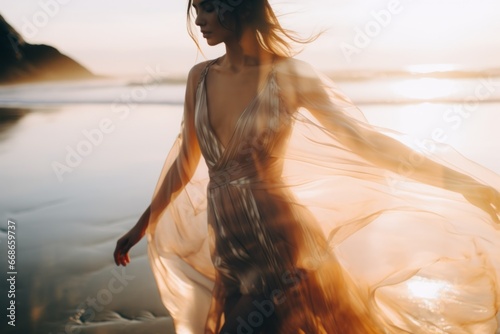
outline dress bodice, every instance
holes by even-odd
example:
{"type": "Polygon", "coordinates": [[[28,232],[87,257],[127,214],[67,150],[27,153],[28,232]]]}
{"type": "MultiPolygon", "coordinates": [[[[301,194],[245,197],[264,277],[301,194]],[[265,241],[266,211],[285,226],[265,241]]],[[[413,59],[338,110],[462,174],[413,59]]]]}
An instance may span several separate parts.
{"type": "Polygon", "coordinates": [[[220,141],[210,123],[207,99],[206,78],[211,65],[217,60],[213,60],[207,65],[201,75],[196,94],[195,121],[196,132],[202,153],[207,164],[211,181],[208,188],[225,184],[245,184],[266,180],[276,180],[279,176],[282,166],[276,158],[284,147],[290,127],[290,122],[280,103],[279,93],[274,62],[263,86],[257,93],[255,97],[246,107],[237,120],[229,142],[226,148],[220,141]]]}

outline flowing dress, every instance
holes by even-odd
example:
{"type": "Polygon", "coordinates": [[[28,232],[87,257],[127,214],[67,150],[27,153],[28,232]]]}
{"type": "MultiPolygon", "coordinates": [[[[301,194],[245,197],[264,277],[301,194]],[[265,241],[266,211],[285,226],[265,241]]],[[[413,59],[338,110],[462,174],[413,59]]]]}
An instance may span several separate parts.
{"type": "MultiPolygon", "coordinates": [[[[173,317],[177,333],[217,333],[224,322],[223,310],[227,297],[246,295],[259,297],[259,313],[241,320],[241,331],[250,333],[267,318],[274,318],[268,333],[494,333],[498,326],[496,316],[499,309],[500,230],[487,213],[469,203],[462,195],[430,184],[460,182],[445,175],[428,175],[429,184],[413,181],[412,170],[420,165],[414,156],[394,158],[400,152],[385,152],[366,139],[362,149],[357,151],[347,144],[349,134],[332,131],[339,123],[345,128],[363,127],[396,138],[410,146],[409,139],[389,130],[376,128],[367,123],[357,108],[326,78],[316,74],[328,99],[304,101],[311,112],[304,108],[292,109],[284,102],[280,82],[310,74],[310,67],[272,65],[264,85],[239,117],[227,148],[220,142],[210,125],[207,105],[206,76],[215,60],[207,63],[197,87],[194,123],[194,130],[202,155],[194,175],[190,177],[181,191],[176,192],[166,209],[157,203],[164,199],[158,189],[168,180],[167,170],[177,168],[182,176],[183,163],[189,158],[182,145],[189,135],[185,123],[166,161],[151,206],[151,218],[147,233],[150,261],[163,302],[173,317]],[[362,151],[378,149],[379,162],[365,158],[362,151]],[[383,168],[392,160],[395,168],[383,168]]],[[[499,176],[455,154],[449,147],[433,143],[431,148],[413,147],[424,156],[500,190],[499,176]]]]}

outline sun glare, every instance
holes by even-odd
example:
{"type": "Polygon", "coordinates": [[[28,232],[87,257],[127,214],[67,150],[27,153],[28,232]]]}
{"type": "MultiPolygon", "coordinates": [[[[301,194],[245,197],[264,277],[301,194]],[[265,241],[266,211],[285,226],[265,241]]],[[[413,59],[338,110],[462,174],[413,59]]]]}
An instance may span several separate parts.
{"type": "Polygon", "coordinates": [[[449,96],[456,91],[456,84],[452,80],[429,78],[421,78],[419,79],[412,79],[399,82],[393,86],[393,91],[398,94],[405,97],[415,99],[426,100],[440,98],[449,96]]]}
{"type": "Polygon", "coordinates": [[[458,70],[458,66],[451,64],[421,64],[417,65],[412,65],[407,67],[407,68],[409,72],[425,74],[433,73],[438,72],[449,72],[458,70]]]}
{"type": "Polygon", "coordinates": [[[439,299],[443,293],[447,291],[449,287],[447,283],[439,281],[430,280],[422,277],[416,277],[411,279],[407,284],[409,290],[411,294],[415,297],[423,299],[439,299]]]}
{"type": "MultiPolygon", "coordinates": [[[[398,107],[397,112],[385,112],[383,107],[372,113],[375,116],[370,115],[370,121],[372,121],[376,124],[380,124],[411,136],[409,144],[414,144],[414,138],[432,138],[434,130],[441,128],[443,114],[446,109],[444,105],[435,103],[423,102],[421,103],[410,104],[398,107]]],[[[418,147],[411,145],[413,148],[418,150],[418,147]]]]}

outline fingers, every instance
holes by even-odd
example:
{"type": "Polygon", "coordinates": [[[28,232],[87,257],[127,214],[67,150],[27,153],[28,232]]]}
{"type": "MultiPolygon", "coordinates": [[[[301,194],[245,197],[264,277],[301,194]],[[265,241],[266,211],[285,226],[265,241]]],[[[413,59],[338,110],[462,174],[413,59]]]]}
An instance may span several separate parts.
{"type": "Polygon", "coordinates": [[[120,254],[122,255],[118,258],[118,265],[121,265],[126,266],[129,262],[130,264],[130,258],[128,254],[128,253],[124,254],[120,254]]]}
{"type": "Polygon", "coordinates": [[[114,253],[114,260],[116,265],[121,265],[126,266],[130,261],[129,252],[132,247],[140,241],[144,234],[141,228],[136,226],[124,235],[117,241],[114,253]]]}
{"type": "Polygon", "coordinates": [[[487,212],[491,217],[494,222],[498,224],[500,221],[498,217],[498,211],[496,208],[494,203],[491,203],[485,202],[485,204],[483,204],[483,210],[487,212]]]}
{"type": "Polygon", "coordinates": [[[500,224],[500,218],[499,220],[500,210],[500,203],[496,202],[494,203],[492,203],[493,210],[492,211],[493,220],[498,224],[500,224]]]}
{"type": "Polygon", "coordinates": [[[500,214],[500,193],[497,191],[495,191],[493,203],[493,206],[497,212],[497,214],[500,214]]]}
{"type": "Polygon", "coordinates": [[[131,246],[127,237],[126,239],[118,239],[116,247],[114,253],[114,259],[115,263],[117,266],[121,265],[126,266],[129,262],[130,264],[130,258],[128,253],[131,247],[131,246]]]}
{"type": "Polygon", "coordinates": [[[492,218],[492,219],[495,223],[500,224],[500,220],[499,220],[497,211],[498,210],[490,208],[493,206],[491,206],[487,209],[489,209],[488,212],[492,218]]]}
{"type": "Polygon", "coordinates": [[[500,224],[500,220],[498,216],[500,215],[500,193],[494,189],[492,187],[491,190],[491,195],[489,201],[489,206],[491,209],[491,214],[494,221],[498,224],[500,224]]]}
{"type": "Polygon", "coordinates": [[[489,215],[496,224],[500,224],[500,217],[499,219],[500,211],[500,193],[495,189],[491,187],[481,187],[480,189],[472,193],[467,194],[466,199],[471,203],[482,209],[484,211],[489,214],[489,215]]]}

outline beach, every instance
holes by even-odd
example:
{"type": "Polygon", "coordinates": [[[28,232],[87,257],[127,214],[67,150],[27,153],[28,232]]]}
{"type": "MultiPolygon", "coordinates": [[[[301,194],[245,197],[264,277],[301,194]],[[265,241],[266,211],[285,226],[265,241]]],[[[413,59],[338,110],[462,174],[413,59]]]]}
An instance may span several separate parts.
{"type": "MultiPolygon", "coordinates": [[[[145,239],[131,251],[132,264],[125,269],[115,267],[112,255],[117,238],[132,226],[148,204],[165,155],[177,132],[163,130],[171,123],[180,124],[179,114],[164,106],[152,106],[132,112],[127,119],[116,118],[114,131],[106,134],[100,142],[95,141],[89,154],[73,164],[70,171],[58,176],[52,164],[59,162],[67,166],[66,158],[83,143],[89,142],[82,131],[94,129],[107,114],[109,105],[69,105],[54,107],[33,107],[29,109],[1,109],[3,114],[9,113],[13,120],[4,124],[0,146],[2,166],[2,230],[9,219],[16,223],[17,262],[16,301],[18,306],[15,333],[61,333],[61,325],[81,325],[83,333],[111,332],[110,327],[121,333],[136,333],[138,323],[144,326],[159,329],[146,332],[165,332],[165,328],[173,327],[160,301],[147,260],[145,239]]],[[[5,234],[2,232],[2,268],[6,268],[5,234]]]]}
{"type": "MultiPolygon", "coordinates": [[[[179,130],[182,117],[184,85],[163,83],[147,87],[136,82],[102,82],[33,84],[0,88],[0,182],[2,190],[0,194],[0,265],[4,273],[14,272],[15,298],[6,297],[12,285],[3,279],[0,289],[3,310],[9,307],[10,300],[15,299],[15,327],[8,324],[4,315],[0,329],[5,333],[174,333],[172,321],[162,304],[148,263],[146,239],[131,250],[131,263],[125,268],[115,266],[112,255],[117,239],[133,226],[149,203],[166,156],[179,130]],[[15,267],[8,268],[8,226],[15,226],[15,267]]],[[[338,82],[339,86],[358,104],[370,123],[427,138],[438,134],[443,143],[451,145],[468,158],[500,174],[500,133],[497,128],[500,123],[500,84],[487,99],[470,100],[482,78],[469,78],[465,80],[445,79],[453,82],[455,89],[438,101],[420,99],[397,92],[382,91],[388,84],[379,80],[338,82]]]]}

